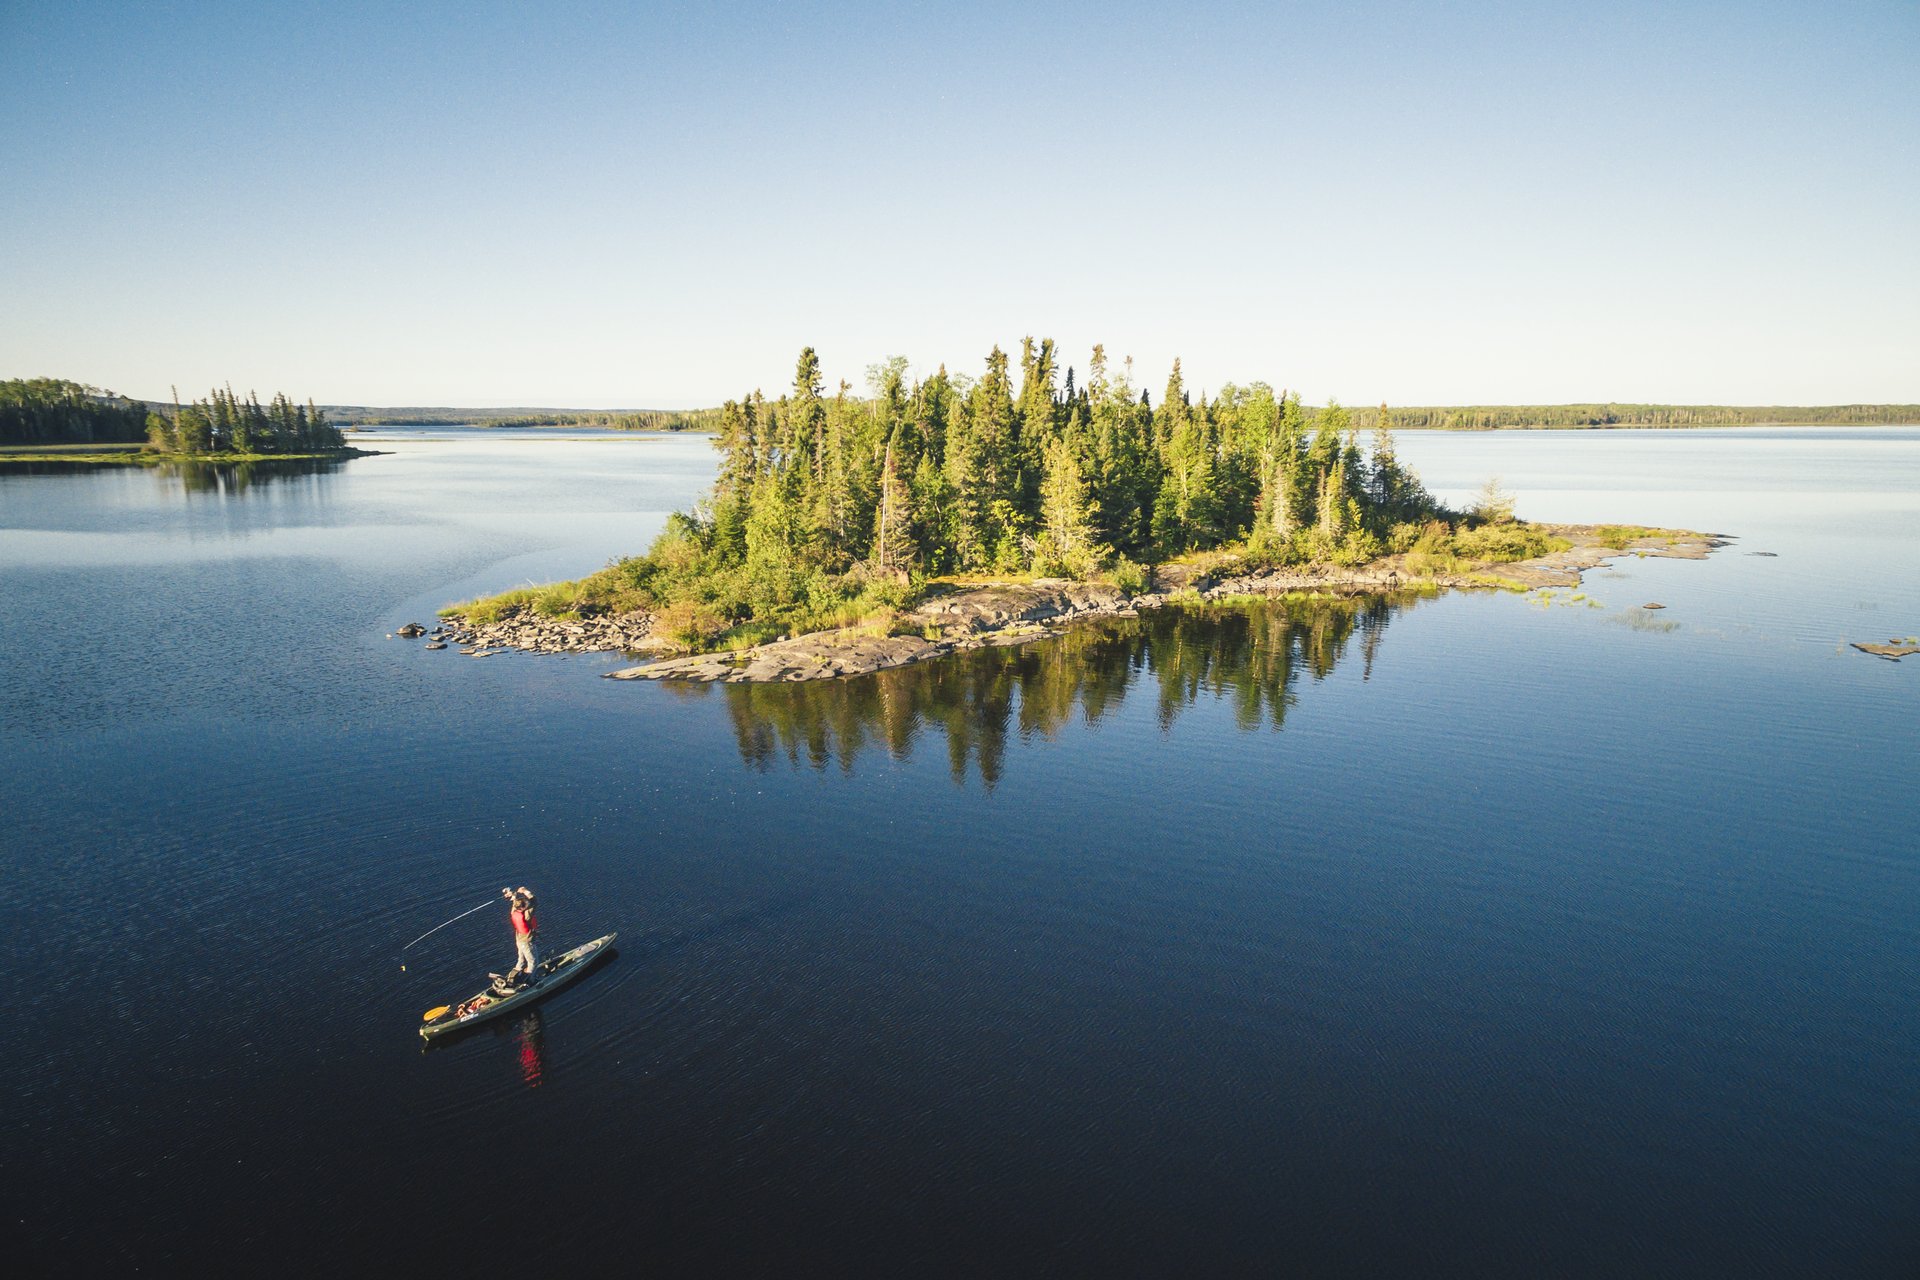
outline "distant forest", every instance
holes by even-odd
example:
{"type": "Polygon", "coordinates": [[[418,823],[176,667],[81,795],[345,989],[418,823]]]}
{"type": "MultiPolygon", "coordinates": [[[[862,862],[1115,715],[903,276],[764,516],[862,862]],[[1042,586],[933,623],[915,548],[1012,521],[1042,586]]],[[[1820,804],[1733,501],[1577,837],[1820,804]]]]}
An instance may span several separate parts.
{"type": "MultiPolygon", "coordinates": [[[[1392,409],[1393,424],[1404,429],[1491,430],[1525,428],[1592,429],[1615,427],[1669,428],[1790,424],[1817,425],[1883,425],[1920,423],[1920,405],[1857,404],[1828,406],[1733,406],[1606,403],[1602,404],[1396,407],[1392,409]]],[[[1358,407],[1350,411],[1361,429],[1371,429],[1377,410],[1358,407]]]]}
{"type": "MultiPolygon", "coordinates": [[[[1605,403],[1601,404],[1396,407],[1391,410],[1392,426],[1402,429],[1491,430],[1524,428],[1599,429],[1614,427],[1674,428],[1779,424],[1836,425],[1920,424],[1920,404],[1858,404],[1823,406],[1732,406],[1605,403]]],[[[142,401],[62,378],[0,379],[0,444],[138,443],[149,439],[150,413],[172,420],[177,407],[168,402],[142,401]]],[[[332,425],[472,425],[486,427],[586,427],[630,431],[718,433],[726,429],[727,409],[582,411],[516,407],[498,408],[311,406],[299,412],[332,425]]],[[[262,436],[251,416],[241,434],[268,440],[298,437],[299,426],[282,424],[262,436]]],[[[1360,407],[1346,410],[1352,426],[1367,432],[1376,428],[1380,409],[1360,407]]],[[[200,405],[209,416],[217,413],[218,392],[200,405]]],[[[1315,424],[1319,410],[1302,405],[1305,423],[1315,424]]],[[[267,405],[261,409],[271,419],[276,411],[267,405]]]]}
{"type": "MultiPolygon", "coordinates": [[[[1486,430],[1530,428],[1599,429],[1614,427],[1668,428],[1786,424],[1825,425],[1883,425],[1920,423],[1920,404],[1860,404],[1825,406],[1730,406],[1603,403],[1599,404],[1393,407],[1393,424],[1400,429],[1486,430]]],[[[716,432],[723,428],[725,410],[719,407],[687,410],[581,411],[508,408],[469,409],[330,406],[328,412],[338,423],[360,425],[473,425],[491,427],[579,426],[622,430],[716,432]]],[[[1353,423],[1365,432],[1374,429],[1379,410],[1371,407],[1349,408],[1353,423]]],[[[1310,424],[1319,410],[1302,407],[1310,424]]]]}
{"type": "Polygon", "coordinates": [[[587,411],[505,408],[476,409],[434,408],[378,408],[355,406],[333,406],[327,411],[337,421],[352,425],[468,425],[484,427],[588,427],[628,431],[709,432],[719,429],[723,411],[717,407],[691,410],[630,410],[587,411]]]}
{"type": "Polygon", "coordinates": [[[146,439],[148,405],[95,388],[60,379],[38,378],[0,381],[0,444],[138,443],[146,439]]]}

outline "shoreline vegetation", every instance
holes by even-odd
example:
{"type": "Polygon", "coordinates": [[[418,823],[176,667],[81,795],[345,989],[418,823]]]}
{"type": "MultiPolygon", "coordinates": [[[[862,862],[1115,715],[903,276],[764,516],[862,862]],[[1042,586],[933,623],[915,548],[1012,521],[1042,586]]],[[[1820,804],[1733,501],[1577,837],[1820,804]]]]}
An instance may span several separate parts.
{"type": "Polygon", "coordinates": [[[155,407],[81,384],[58,379],[0,380],[0,460],[111,465],[178,462],[235,463],[369,456],[373,451],[350,447],[340,429],[311,400],[299,406],[282,393],[263,406],[254,392],[241,400],[230,387],[212,390],[206,399],[155,407]]]}
{"type": "Polygon", "coordinates": [[[577,581],[532,586],[446,608],[430,643],[480,655],[515,647],[540,652],[622,649],[695,655],[617,676],[788,681],[908,663],[975,642],[1014,643],[1069,618],[1123,614],[1158,605],[1250,595],[1567,584],[1612,553],[1702,556],[1721,541],[1708,535],[1626,526],[1552,526],[1521,523],[1493,479],[1465,512],[1438,503],[1394,454],[1395,414],[1384,405],[1371,413],[1371,449],[1361,449],[1359,417],[1336,403],[1309,412],[1294,394],[1257,382],[1194,397],[1176,361],[1158,401],[1095,346],[1084,383],[1058,369],[1052,341],[1022,342],[1017,379],[1010,356],[995,346],[980,378],[939,372],[909,384],[904,357],[869,368],[865,398],[844,382],[829,396],[813,348],[802,349],[791,390],[774,401],[757,391],[724,404],[714,446],[724,454],[718,480],[693,511],[674,514],[651,549],[577,581]]]}

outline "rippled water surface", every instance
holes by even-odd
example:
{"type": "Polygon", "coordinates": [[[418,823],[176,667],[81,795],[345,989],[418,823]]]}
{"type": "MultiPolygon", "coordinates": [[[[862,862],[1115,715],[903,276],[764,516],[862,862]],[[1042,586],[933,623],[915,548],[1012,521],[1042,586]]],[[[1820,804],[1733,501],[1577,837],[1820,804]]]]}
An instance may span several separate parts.
{"type": "Polygon", "coordinates": [[[615,659],[433,654],[387,633],[455,598],[588,570],[644,544],[713,474],[704,440],[396,432],[387,456],[283,471],[0,473],[0,837],[13,913],[4,978],[12,1102],[0,1119],[0,1182],[21,1256],[40,1271],[501,1267],[787,1273],[1913,1274],[1920,1259],[1920,887],[1913,784],[1920,659],[1894,665],[1845,646],[1920,633],[1920,429],[1406,435],[1401,452],[1447,497],[1499,473],[1529,518],[1678,524],[1737,537],[1705,563],[1626,559],[1552,601],[1490,594],[1162,613],[1034,646],[826,685],[692,688],[597,680],[615,659]],[[477,913],[401,957],[409,937],[522,881],[541,890],[544,940],[560,946],[619,929],[618,957],[538,1011],[422,1052],[415,1020],[511,960],[503,908],[477,913]]]}

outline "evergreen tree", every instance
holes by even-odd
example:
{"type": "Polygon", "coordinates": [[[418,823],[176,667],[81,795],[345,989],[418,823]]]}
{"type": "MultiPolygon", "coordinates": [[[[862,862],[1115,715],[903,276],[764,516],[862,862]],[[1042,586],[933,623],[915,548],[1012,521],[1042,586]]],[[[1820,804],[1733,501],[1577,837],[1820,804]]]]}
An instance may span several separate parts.
{"type": "Polygon", "coordinates": [[[1051,442],[1045,455],[1040,516],[1042,531],[1036,545],[1034,570],[1044,574],[1063,573],[1084,577],[1095,569],[1107,551],[1098,543],[1096,529],[1097,504],[1090,497],[1076,452],[1066,439],[1051,442]]]}
{"type": "Polygon", "coordinates": [[[895,441],[890,439],[884,452],[871,560],[882,572],[906,573],[918,559],[913,531],[913,502],[909,486],[897,469],[895,441]]]}

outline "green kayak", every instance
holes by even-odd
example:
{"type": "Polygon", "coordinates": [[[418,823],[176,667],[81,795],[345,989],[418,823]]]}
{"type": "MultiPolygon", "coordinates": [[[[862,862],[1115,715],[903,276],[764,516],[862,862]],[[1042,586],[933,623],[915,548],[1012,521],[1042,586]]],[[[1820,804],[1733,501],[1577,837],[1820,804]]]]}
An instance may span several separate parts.
{"type": "Polygon", "coordinates": [[[428,1041],[530,1005],[574,981],[610,950],[617,934],[611,933],[540,963],[538,980],[504,995],[488,987],[467,1000],[431,1011],[420,1026],[420,1035],[428,1041]]]}

